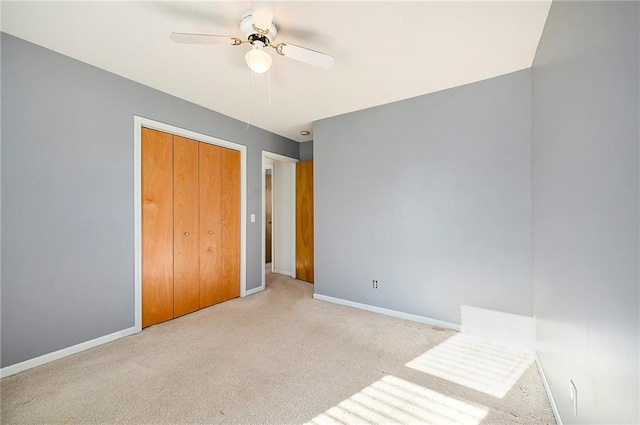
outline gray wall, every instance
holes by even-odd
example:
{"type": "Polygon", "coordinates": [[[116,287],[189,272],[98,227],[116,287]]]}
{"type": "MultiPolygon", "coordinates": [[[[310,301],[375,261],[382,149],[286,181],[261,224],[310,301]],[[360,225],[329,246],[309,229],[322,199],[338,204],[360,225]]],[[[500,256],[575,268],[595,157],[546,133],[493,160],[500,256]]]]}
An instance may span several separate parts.
{"type": "Polygon", "coordinates": [[[639,366],[639,284],[638,265],[639,173],[638,148],[639,4],[635,2],[553,2],[535,60],[533,70],[533,210],[534,312],[537,319],[537,342],[539,355],[564,423],[638,423],[640,399],[638,388],[639,366]],[[578,394],[578,416],[574,417],[569,397],[569,379],[576,383],[578,394]]]}
{"type": "Polygon", "coordinates": [[[310,160],[313,159],[313,141],[308,141],[310,142],[306,142],[300,143],[300,148],[299,159],[302,161],[310,160]]]}
{"type": "Polygon", "coordinates": [[[531,102],[530,69],[476,83],[395,103],[314,122],[315,220],[315,293],[460,324],[460,306],[467,305],[527,316],[532,315],[531,250],[531,102]],[[379,280],[379,290],[372,289],[372,279],[379,280]]]}
{"type": "Polygon", "coordinates": [[[6,366],[126,328],[134,325],[134,283],[133,118],[134,114],[248,146],[247,212],[257,214],[256,223],[247,223],[247,285],[249,289],[261,285],[261,150],[266,150],[292,157],[299,155],[298,143],[255,128],[247,129],[243,123],[13,37],[2,34],[2,165],[2,237],[1,366],[6,366]]]}

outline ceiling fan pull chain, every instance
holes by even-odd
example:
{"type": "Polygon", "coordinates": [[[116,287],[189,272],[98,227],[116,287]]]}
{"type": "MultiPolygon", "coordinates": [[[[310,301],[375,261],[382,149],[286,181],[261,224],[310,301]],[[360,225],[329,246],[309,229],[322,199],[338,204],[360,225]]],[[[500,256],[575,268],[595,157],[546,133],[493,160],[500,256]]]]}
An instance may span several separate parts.
{"type": "Polygon", "coordinates": [[[248,107],[247,112],[247,130],[249,129],[250,125],[251,102],[251,70],[247,69],[247,73],[248,79],[247,78],[248,83],[247,90],[247,103],[248,107]]]}
{"type": "Polygon", "coordinates": [[[268,74],[268,105],[270,108],[271,104],[271,72],[269,69],[268,74]]]}

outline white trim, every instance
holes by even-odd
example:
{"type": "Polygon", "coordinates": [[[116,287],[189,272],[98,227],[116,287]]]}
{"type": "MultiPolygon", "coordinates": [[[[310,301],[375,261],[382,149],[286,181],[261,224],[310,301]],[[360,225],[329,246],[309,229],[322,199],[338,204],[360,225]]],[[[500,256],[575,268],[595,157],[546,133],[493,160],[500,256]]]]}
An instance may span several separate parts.
{"type": "Polygon", "coordinates": [[[314,293],[312,298],[316,299],[342,305],[356,308],[381,314],[403,319],[435,326],[453,330],[460,331],[460,325],[453,323],[430,318],[403,312],[355,302],[314,293]]]}
{"type": "MultiPolygon", "coordinates": [[[[266,259],[266,238],[265,213],[266,187],[265,189],[266,182],[265,173],[266,167],[265,160],[266,158],[265,151],[262,151],[261,164],[261,171],[262,175],[261,178],[261,263],[262,267],[261,272],[261,285],[255,289],[264,290],[266,286],[265,277],[265,271],[264,271],[266,259]]],[[[272,270],[273,268],[273,251],[272,253],[272,270]]],[[[272,191],[273,189],[273,176],[272,174],[272,191]]],[[[273,226],[272,228],[272,239],[273,237],[273,226]]]]}
{"type": "Polygon", "coordinates": [[[296,179],[296,166],[295,162],[292,166],[292,196],[291,194],[292,202],[292,234],[292,258],[291,262],[292,266],[291,277],[295,279],[297,278],[296,273],[296,224],[297,220],[296,207],[296,188],[297,184],[296,179]]]}
{"type": "Polygon", "coordinates": [[[142,139],[141,130],[142,124],[138,116],[134,116],[134,327],[136,333],[141,332],[142,328],[142,268],[142,240],[141,185],[141,176],[142,168],[141,145],[142,139]]]}
{"type": "MultiPolygon", "coordinates": [[[[295,165],[300,160],[264,150],[262,152],[262,182],[261,186],[262,202],[262,225],[261,254],[262,274],[260,290],[264,290],[266,286],[265,279],[264,266],[266,258],[266,251],[265,247],[266,239],[266,231],[264,218],[265,214],[265,160],[268,158],[278,161],[291,163],[294,174],[293,177],[295,177],[295,165]]],[[[295,206],[296,202],[295,195],[295,178],[292,181],[292,210],[293,224],[292,243],[293,261],[292,265],[293,271],[291,274],[285,273],[286,275],[290,275],[295,278],[295,206]]],[[[272,269],[275,273],[275,262],[273,261],[275,253],[272,245],[272,269]]],[[[274,190],[274,173],[272,176],[272,195],[274,190]]],[[[273,230],[274,226],[272,226],[272,244],[273,242],[273,230]]],[[[272,223],[274,218],[272,213],[272,223]]]]}
{"type": "Polygon", "coordinates": [[[275,273],[284,275],[289,276],[291,276],[292,272],[289,270],[281,270],[277,269],[273,271],[275,273]]]}
{"type": "Polygon", "coordinates": [[[4,378],[13,375],[22,371],[36,367],[98,346],[104,344],[132,335],[136,333],[135,327],[131,327],[123,330],[87,341],[46,354],[12,365],[0,369],[0,378],[4,378]]]}
{"type": "Polygon", "coordinates": [[[141,288],[142,284],[141,273],[142,256],[141,249],[141,139],[142,127],[158,130],[198,141],[239,151],[241,156],[240,163],[241,188],[240,201],[240,297],[246,296],[246,204],[247,190],[246,186],[247,160],[247,147],[239,144],[199,133],[150,119],[134,115],[134,236],[135,240],[134,245],[135,252],[134,265],[134,319],[136,332],[140,332],[142,328],[142,309],[141,288]]]}
{"type": "Polygon", "coordinates": [[[277,161],[283,162],[294,163],[300,162],[299,159],[294,158],[279,154],[268,151],[263,150],[262,152],[263,154],[263,158],[267,157],[277,161]]]}
{"type": "Polygon", "coordinates": [[[245,296],[253,295],[254,294],[260,292],[264,290],[264,288],[258,287],[250,289],[245,292],[245,296]]]}
{"type": "Polygon", "coordinates": [[[557,425],[564,425],[558,409],[554,398],[547,380],[540,360],[537,351],[534,351],[535,355],[535,361],[539,372],[552,409],[557,425]]]}

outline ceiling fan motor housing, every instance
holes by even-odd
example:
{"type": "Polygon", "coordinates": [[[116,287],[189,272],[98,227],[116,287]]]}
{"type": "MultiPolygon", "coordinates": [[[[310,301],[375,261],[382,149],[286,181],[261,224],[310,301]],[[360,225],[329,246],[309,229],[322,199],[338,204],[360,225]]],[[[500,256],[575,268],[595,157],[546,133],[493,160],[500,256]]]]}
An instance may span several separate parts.
{"type": "Polygon", "coordinates": [[[262,47],[265,47],[270,45],[270,40],[264,35],[256,34],[252,34],[248,36],[248,41],[254,46],[256,42],[261,43],[262,43],[262,47]]]}
{"type": "Polygon", "coordinates": [[[273,20],[269,29],[259,28],[265,32],[261,33],[254,29],[252,11],[250,10],[242,14],[240,21],[240,27],[242,32],[249,41],[253,44],[254,41],[261,41],[266,46],[272,43],[276,39],[277,33],[277,28],[273,20]]]}

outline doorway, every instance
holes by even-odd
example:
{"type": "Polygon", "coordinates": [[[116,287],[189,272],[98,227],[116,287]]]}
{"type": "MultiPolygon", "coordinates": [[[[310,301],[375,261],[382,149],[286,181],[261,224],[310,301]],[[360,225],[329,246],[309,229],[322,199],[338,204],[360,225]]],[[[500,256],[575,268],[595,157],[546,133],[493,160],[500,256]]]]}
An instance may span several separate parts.
{"type": "Polygon", "coordinates": [[[262,166],[262,255],[264,270],[261,289],[265,289],[268,275],[272,273],[295,277],[295,165],[299,160],[263,150],[262,166]]]}
{"type": "Polygon", "coordinates": [[[273,178],[274,160],[267,158],[268,163],[265,164],[264,169],[264,173],[265,185],[264,189],[265,193],[265,213],[264,217],[265,225],[265,274],[272,273],[273,269],[272,255],[273,251],[273,190],[273,178]]]}

